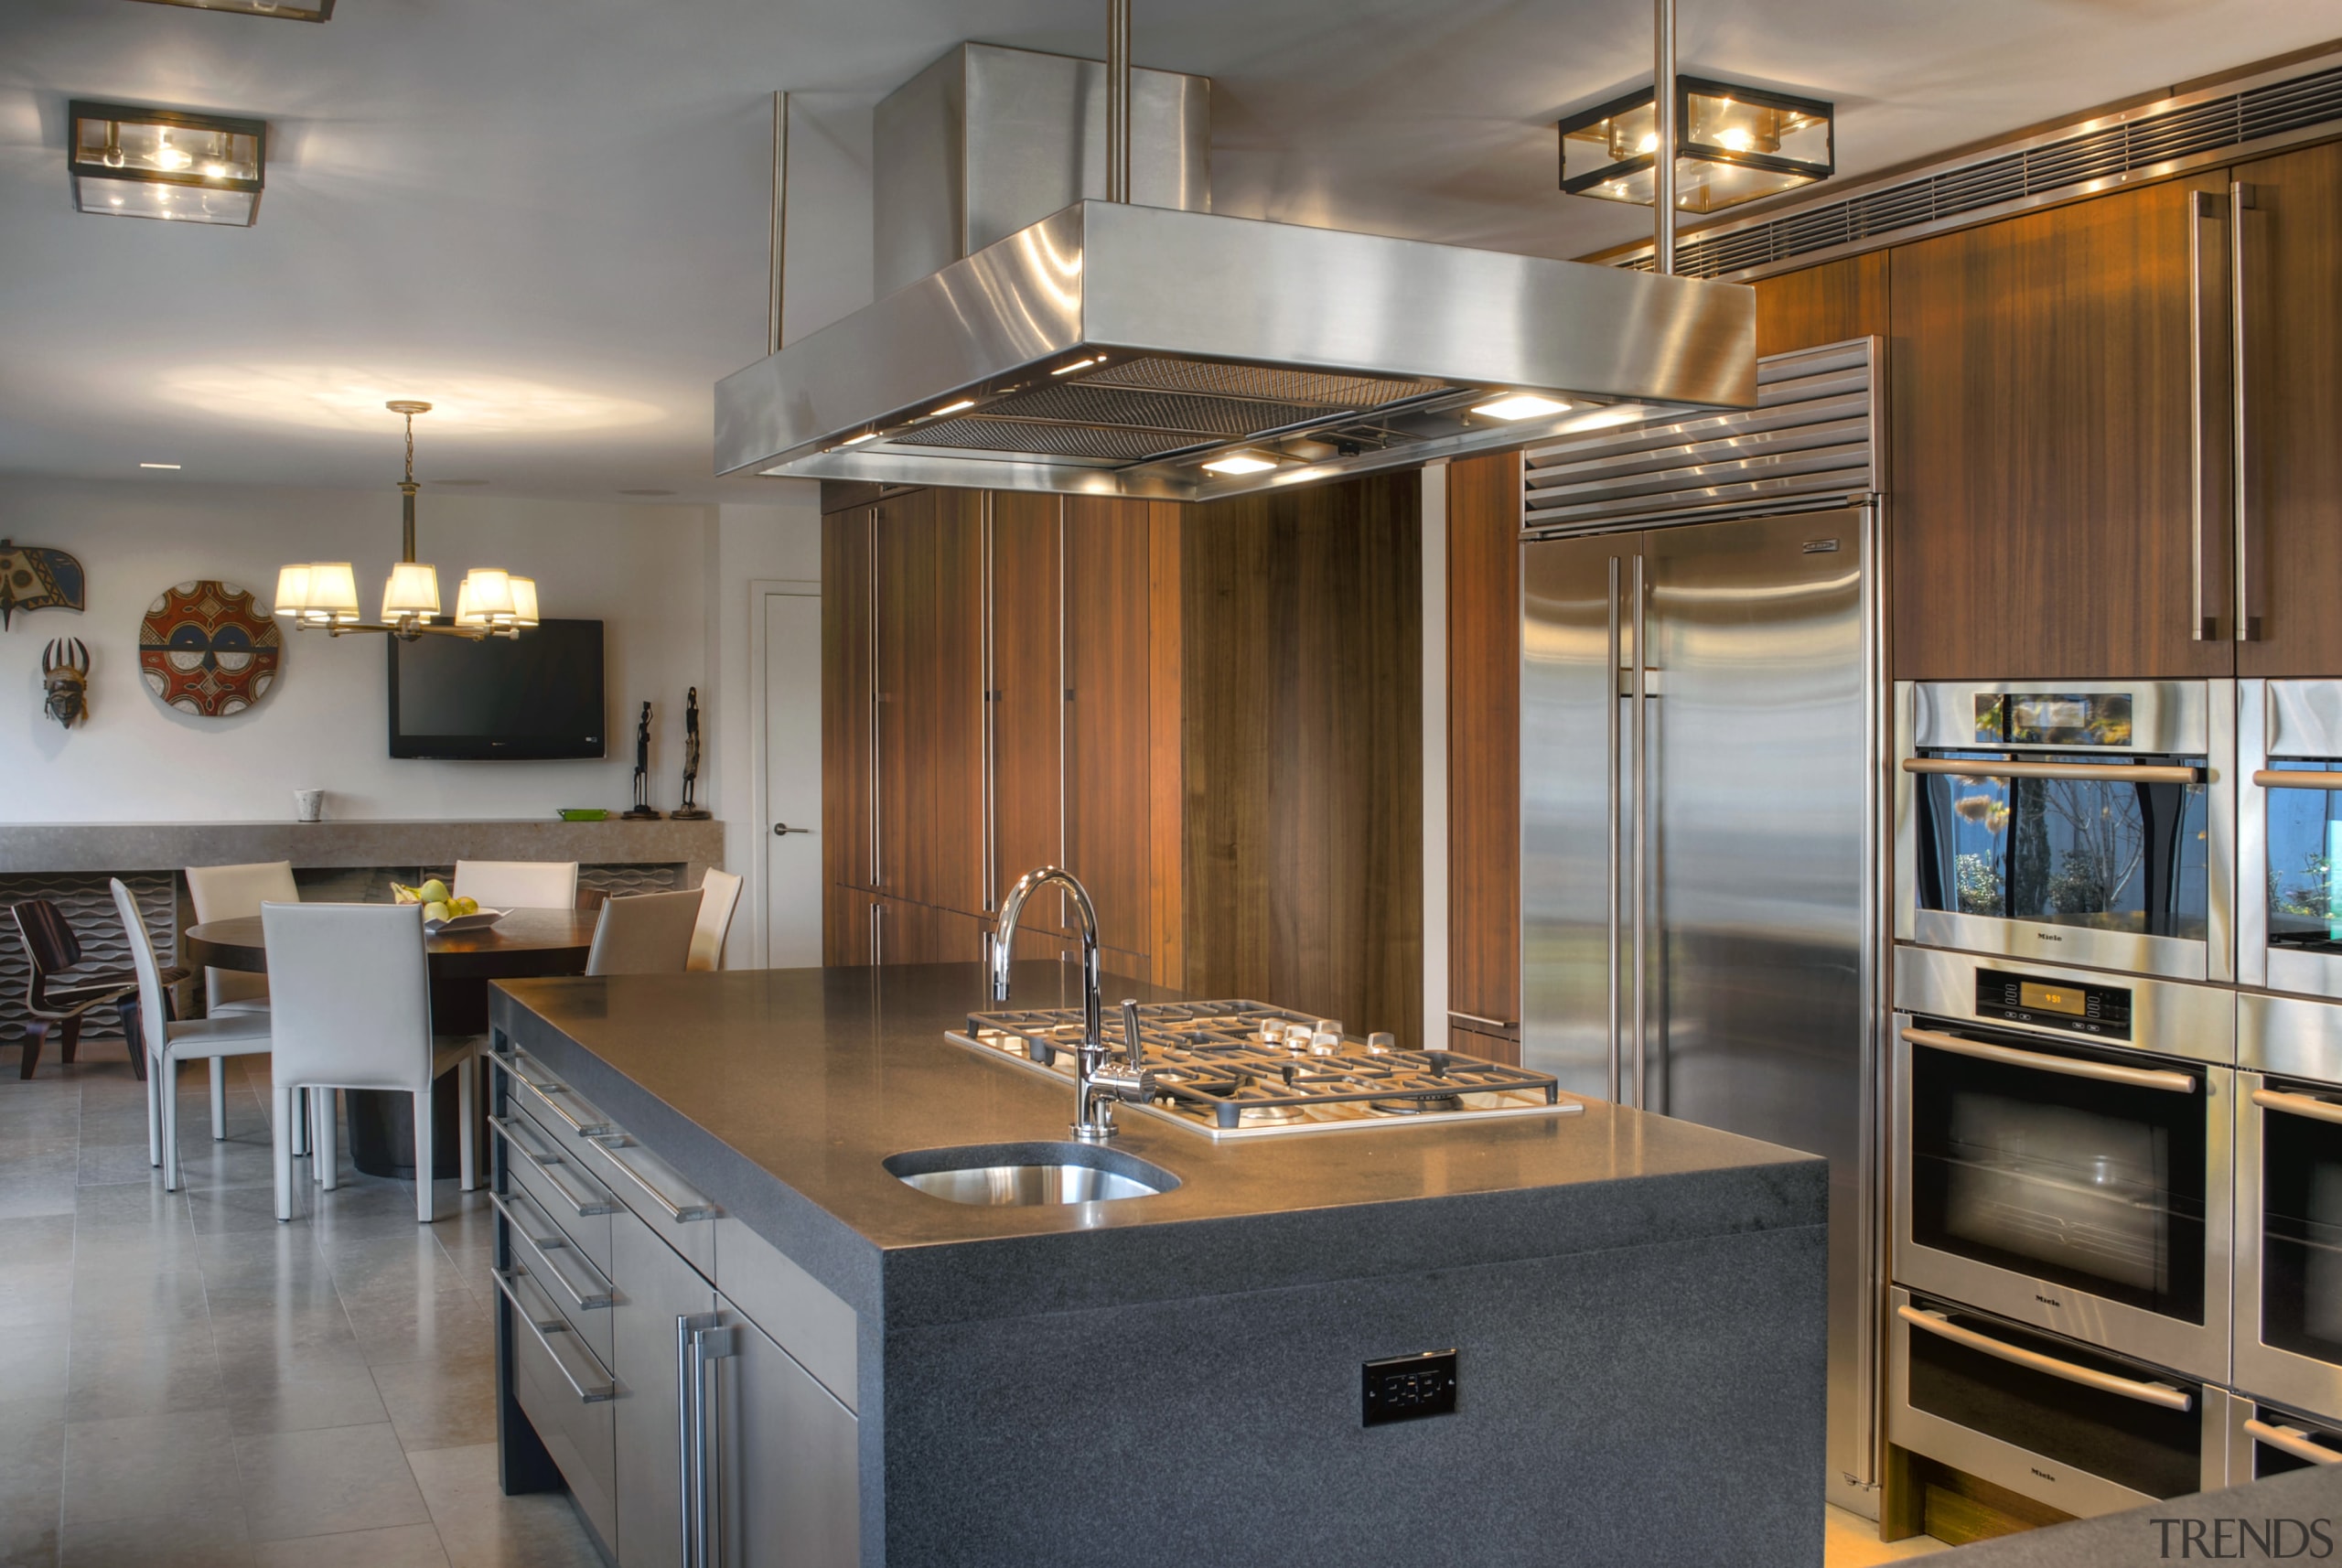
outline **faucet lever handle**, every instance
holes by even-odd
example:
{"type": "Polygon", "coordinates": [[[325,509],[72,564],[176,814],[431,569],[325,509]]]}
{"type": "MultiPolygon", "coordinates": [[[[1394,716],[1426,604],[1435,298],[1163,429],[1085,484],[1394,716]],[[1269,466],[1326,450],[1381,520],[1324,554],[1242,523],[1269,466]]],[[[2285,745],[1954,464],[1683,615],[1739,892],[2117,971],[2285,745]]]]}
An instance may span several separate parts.
{"type": "Polygon", "coordinates": [[[1144,1067],[1144,1050],[1138,1015],[1138,1004],[1134,998],[1124,998],[1122,1003],[1124,1049],[1130,1070],[1134,1074],[1143,1073],[1144,1067]]]}

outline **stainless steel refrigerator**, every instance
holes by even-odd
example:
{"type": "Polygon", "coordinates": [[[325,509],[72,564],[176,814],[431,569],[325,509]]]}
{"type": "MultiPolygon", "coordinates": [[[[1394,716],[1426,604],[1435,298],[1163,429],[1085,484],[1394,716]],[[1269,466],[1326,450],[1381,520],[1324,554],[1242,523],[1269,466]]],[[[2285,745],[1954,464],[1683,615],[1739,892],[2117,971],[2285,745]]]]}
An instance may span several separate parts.
{"type": "Polygon", "coordinates": [[[1829,1497],[1874,1516],[1880,1252],[1877,1163],[1883,732],[1879,523],[1869,446],[1872,345],[1866,342],[1765,361],[1766,404],[1755,413],[1587,436],[1527,457],[1521,671],[1523,1058],[1573,1092],[1609,1099],[1821,1155],[1831,1160],[1829,1497]]]}

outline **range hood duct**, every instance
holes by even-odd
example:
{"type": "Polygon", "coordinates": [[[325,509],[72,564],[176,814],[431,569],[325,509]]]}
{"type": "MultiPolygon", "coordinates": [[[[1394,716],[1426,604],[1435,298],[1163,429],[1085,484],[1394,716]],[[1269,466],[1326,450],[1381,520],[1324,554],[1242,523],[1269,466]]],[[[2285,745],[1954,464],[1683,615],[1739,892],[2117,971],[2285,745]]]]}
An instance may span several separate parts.
{"type": "MultiPolygon", "coordinates": [[[[1746,408],[1756,403],[1753,291],[1735,285],[1212,214],[1200,179],[1202,79],[1141,72],[1143,140],[1087,134],[1098,116],[1084,110],[1037,130],[1031,91],[935,91],[996,67],[1030,73],[1037,59],[1095,72],[1095,64],[968,45],[903,89],[943,138],[943,157],[928,153],[920,199],[886,188],[882,105],[879,210],[923,247],[982,245],[716,384],[716,470],[871,482],[1199,500],[1398,467],[1682,412],[1746,408]],[[994,190],[1027,205],[1061,194],[1069,203],[983,244],[994,190]],[[1180,203],[1176,207],[1080,199],[1093,167],[1107,185],[1180,203]],[[1520,393],[1543,402],[1524,418],[1475,412],[1520,393]],[[987,157],[994,141],[1035,149],[1028,159],[987,157]],[[923,197],[940,219],[905,222],[923,197]]],[[[1127,127],[1132,93],[1123,91],[1105,117],[1127,127]]],[[[1087,101],[1086,80],[1060,92],[1070,108],[1087,101]]]]}

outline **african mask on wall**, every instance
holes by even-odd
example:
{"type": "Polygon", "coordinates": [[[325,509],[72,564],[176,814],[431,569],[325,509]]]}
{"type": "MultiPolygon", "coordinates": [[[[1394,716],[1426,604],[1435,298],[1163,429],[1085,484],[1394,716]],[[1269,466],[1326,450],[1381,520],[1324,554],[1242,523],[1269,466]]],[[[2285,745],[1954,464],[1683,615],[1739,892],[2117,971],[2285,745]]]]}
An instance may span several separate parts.
{"type": "Polygon", "coordinates": [[[77,558],[59,548],[16,545],[8,539],[0,539],[0,629],[8,626],[15,612],[53,607],[81,610],[84,607],[84,571],[77,558]]]}
{"type": "Polygon", "coordinates": [[[68,729],[88,717],[87,685],[91,659],[86,645],[78,639],[52,639],[44,651],[41,665],[47,714],[68,729]]]}
{"type": "Polygon", "coordinates": [[[276,623],[257,607],[251,592],[231,584],[206,579],[177,584],[153,601],[140,628],[140,661],[143,679],[156,697],[170,706],[199,716],[220,717],[242,712],[257,703],[274,684],[281,660],[282,637],[276,623]]]}

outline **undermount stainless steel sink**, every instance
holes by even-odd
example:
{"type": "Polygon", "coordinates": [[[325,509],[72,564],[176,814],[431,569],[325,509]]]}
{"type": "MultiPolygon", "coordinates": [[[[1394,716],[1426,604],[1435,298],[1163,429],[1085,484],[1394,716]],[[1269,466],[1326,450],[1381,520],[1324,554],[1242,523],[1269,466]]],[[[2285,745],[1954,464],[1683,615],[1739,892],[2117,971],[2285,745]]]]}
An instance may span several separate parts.
{"type": "Polygon", "coordinates": [[[1078,1204],[1155,1196],[1179,1186],[1178,1178],[1165,1169],[1117,1151],[1068,1142],[975,1145],[912,1151],[889,1156],[883,1162],[890,1174],[915,1189],[949,1201],[979,1206],[1017,1206],[1078,1204]]]}

